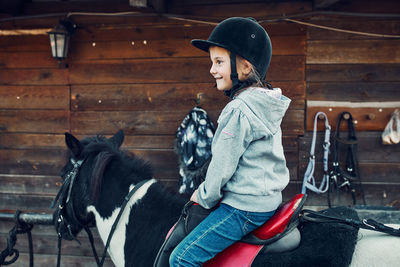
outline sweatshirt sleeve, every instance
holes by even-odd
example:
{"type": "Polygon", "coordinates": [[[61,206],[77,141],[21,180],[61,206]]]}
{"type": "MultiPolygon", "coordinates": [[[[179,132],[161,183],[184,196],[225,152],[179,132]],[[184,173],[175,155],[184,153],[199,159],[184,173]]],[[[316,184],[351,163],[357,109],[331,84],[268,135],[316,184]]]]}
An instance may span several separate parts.
{"type": "Polygon", "coordinates": [[[250,124],[247,117],[238,109],[234,108],[222,113],[219,119],[219,123],[212,144],[212,158],[208,168],[205,180],[198,188],[197,199],[199,204],[205,208],[212,208],[218,203],[223,196],[222,193],[222,189],[224,186],[231,178],[235,172],[241,157],[253,138],[250,124]]]}

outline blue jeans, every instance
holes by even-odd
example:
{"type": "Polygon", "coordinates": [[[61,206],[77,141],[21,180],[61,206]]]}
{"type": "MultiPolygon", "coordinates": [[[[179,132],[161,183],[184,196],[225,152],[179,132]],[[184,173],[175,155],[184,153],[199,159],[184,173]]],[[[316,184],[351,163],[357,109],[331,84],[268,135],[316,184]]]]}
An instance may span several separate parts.
{"type": "Polygon", "coordinates": [[[244,236],[265,223],[276,211],[268,212],[250,212],[239,210],[225,204],[220,204],[221,205],[205,219],[178,245],[171,254],[169,263],[171,267],[186,266],[200,266],[205,262],[211,259],[217,254],[232,244],[239,240],[244,236]]]}

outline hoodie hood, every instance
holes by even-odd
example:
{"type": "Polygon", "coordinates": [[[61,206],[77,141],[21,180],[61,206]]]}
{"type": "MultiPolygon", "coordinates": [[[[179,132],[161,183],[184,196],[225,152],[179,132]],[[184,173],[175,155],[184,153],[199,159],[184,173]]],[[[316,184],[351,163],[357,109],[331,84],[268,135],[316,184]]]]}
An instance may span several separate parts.
{"type": "Polygon", "coordinates": [[[261,88],[251,87],[239,94],[235,99],[239,99],[242,100],[255,116],[260,124],[264,126],[274,135],[280,128],[281,123],[284,116],[290,104],[291,100],[287,97],[283,95],[280,88],[267,89],[261,88]]]}

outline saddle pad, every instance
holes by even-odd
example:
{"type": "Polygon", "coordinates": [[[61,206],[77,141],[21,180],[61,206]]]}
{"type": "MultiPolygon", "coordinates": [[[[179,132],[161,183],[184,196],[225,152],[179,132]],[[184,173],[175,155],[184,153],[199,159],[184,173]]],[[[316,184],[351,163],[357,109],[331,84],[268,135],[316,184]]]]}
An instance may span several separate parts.
{"type": "MultiPolygon", "coordinates": [[[[327,266],[333,266],[337,267],[346,266],[350,264],[357,240],[358,229],[351,226],[340,223],[319,223],[306,221],[301,223],[298,227],[301,233],[301,242],[299,247],[293,251],[276,254],[266,254],[258,255],[251,266],[286,266],[298,267],[327,266]]],[[[337,207],[321,211],[328,215],[340,216],[346,218],[358,219],[357,212],[353,209],[346,207],[337,207]]]]}

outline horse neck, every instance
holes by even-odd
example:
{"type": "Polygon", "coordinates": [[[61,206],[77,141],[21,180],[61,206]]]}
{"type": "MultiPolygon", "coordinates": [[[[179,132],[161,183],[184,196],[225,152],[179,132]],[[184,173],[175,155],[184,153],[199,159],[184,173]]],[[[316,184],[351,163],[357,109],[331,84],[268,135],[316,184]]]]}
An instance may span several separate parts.
{"type": "MultiPolygon", "coordinates": [[[[138,189],[128,202],[119,220],[115,231],[113,234],[109,247],[108,251],[112,259],[116,266],[124,266],[124,249],[126,238],[126,228],[125,226],[129,224],[129,219],[131,218],[132,208],[139,201],[146,195],[148,190],[150,186],[156,182],[154,179],[147,182],[142,186],[138,189]]],[[[95,216],[96,224],[99,234],[105,246],[112,227],[117,217],[120,212],[121,208],[120,206],[116,208],[112,211],[111,216],[107,217],[102,216],[95,206],[88,206],[88,212],[92,212],[95,216]]],[[[134,186],[132,185],[129,191],[133,189],[134,186]]]]}
{"type": "Polygon", "coordinates": [[[128,231],[127,244],[125,253],[127,258],[127,266],[152,266],[157,253],[163,242],[168,232],[178,219],[181,213],[182,208],[188,199],[183,197],[177,193],[172,192],[161,183],[155,183],[148,191],[145,197],[141,200],[140,205],[134,207],[133,217],[128,226],[128,231]]]}

